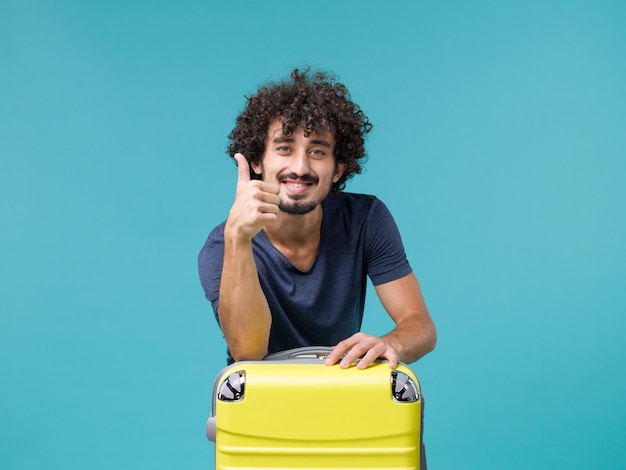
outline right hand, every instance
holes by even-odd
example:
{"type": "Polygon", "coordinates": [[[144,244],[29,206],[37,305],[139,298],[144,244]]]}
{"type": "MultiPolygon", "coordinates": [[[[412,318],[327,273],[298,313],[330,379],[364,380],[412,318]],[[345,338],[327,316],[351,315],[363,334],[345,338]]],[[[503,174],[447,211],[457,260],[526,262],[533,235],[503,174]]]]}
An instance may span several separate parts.
{"type": "Polygon", "coordinates": [[[251,239],[267,225],[272,223],[276,220],[279,209],[279,198],[280,184],[250,179],[250,166],[243,154],[237,153],[234,157],[238,165],[238,177],[235,200],[232,206],[227,220],[226,229],[232,236],[243,239],[251,239]]]}

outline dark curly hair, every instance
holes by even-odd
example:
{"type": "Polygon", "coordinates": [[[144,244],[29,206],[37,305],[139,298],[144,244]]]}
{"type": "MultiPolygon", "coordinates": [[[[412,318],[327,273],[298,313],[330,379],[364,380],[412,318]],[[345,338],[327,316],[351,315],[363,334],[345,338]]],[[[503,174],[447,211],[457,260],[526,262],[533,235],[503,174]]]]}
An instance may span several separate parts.
{"type": "MultiPolygon", "coordinates": [[[[336,143],[334,153],[336,163],[342,163],[346,165],[343,175],[333,186],[333,190],[343,190],[347,180],[362,171],[362,165],[367,158],[364,143],[365,135],[371,131],[372,125],[358,105],[351,101],[347,88],[332,74],[321,71],[313,72],[308,68],[302,71],[298,69],[292,70],[290,80],[262,85],[255,96],[248,97],[245,109],[237,118],[235,127],[229,135],[230,143],[226,151],[232,158],[236,152],[242,153],[250,162],[259,163],[264,154],[267,135],[271,123],[278,119],[282,121],[284,135],[290,136],[298,126],[304,127],[304,135],[308,137],[313,132],[330,132],[334,134],[336,143]]],[[[251,168],[250,175],[252,179],[261,179],[251,168]]]]}

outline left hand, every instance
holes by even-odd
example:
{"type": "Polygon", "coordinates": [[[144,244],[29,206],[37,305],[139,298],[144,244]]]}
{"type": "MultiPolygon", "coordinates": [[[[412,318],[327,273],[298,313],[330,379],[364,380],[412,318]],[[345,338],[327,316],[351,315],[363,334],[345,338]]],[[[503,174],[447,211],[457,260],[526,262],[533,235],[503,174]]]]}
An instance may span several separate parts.
{"type": "Polygon", "coordinates": [[[341,359],[339,364],[341,368],[347,368],[358,359],[357,368],[364,369],[368,366],[375,360],[379,358],[383,358],[387,360],[390,368],[395,369],[398,363],[398,354],[395,349],[389,342],[382,338],[359,332],[340,342],[336,345],[325,361],[325,365],[332,365],[341,359]]]}

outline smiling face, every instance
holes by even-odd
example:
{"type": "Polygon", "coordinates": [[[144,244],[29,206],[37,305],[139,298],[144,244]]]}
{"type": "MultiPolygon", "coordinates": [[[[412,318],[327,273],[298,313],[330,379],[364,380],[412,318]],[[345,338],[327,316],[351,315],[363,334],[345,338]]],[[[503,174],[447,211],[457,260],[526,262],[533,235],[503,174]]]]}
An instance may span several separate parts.
{"type": "Polygon", "coordinates": [[[281,120],[275,120],[269,127],[265,148],[265,152],[260,163],[252,163],[252,167],[255,172],[262,175],[264,181],[278,182],[280,186],[280,203],[279,207],[283,212],[291,214],[305,214],[314,210],[330,192],[333,184],[339,180],[346,166],[342,164],[337,165],[334,157],[335,139],[331,132],[313,132],[306,138],[303,127],[297,127],[290,136],[284,136],[281,120]]]}

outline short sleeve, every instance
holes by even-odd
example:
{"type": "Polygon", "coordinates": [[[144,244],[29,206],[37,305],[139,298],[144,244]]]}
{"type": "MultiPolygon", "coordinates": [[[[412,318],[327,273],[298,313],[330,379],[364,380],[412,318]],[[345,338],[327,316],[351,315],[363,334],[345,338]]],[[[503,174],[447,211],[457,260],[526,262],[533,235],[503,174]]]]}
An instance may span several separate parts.
{"type": "Polygon", "coordinates": [[[198,265],[200,281],[207,299],[211,302],[216,317],[217,319],[217,311],[219,304],[219,296],[223,259],[224,246],[223,237],[224,224],[221,224],[212,231],[207,239],[198,256],[198,265]]]}
{"type": "Polygon", "coordinates": [[[368,214],[368,219],[365,225],[365,240],[367,273],[374,285],[378,285],[398,279],[412,272],[411,268],[406,256],[400,233],[391,213],[381,200],[375,199],[368,214]]]}

